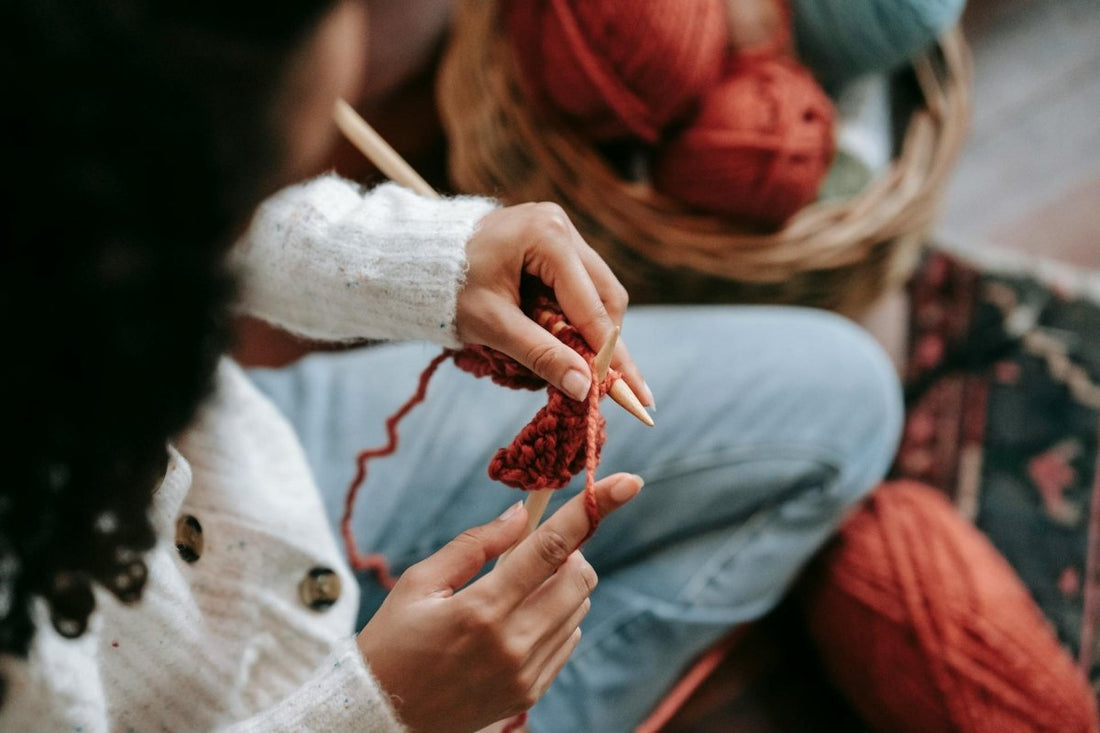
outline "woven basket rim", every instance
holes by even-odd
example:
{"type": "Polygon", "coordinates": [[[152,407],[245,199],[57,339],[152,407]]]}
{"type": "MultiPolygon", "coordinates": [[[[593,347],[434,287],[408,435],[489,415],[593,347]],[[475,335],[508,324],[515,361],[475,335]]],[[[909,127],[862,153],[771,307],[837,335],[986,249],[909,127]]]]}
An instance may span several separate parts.
{"type": "Polygon", "coordinates": [[[972,67],[965,43],[957,27],[947,32],[929,52],[912,62],[923,100],[910,117],[897,157],[863,192],[848,199],[814,202],[797,213],[774,232],[750,231],[742,223],[692,210],[659,193],[645,183],[625,182],[581,134],[533,107],[525,95],[510,45],[499,26],[499,0],[463,0],[458,7],[451,41],[445,53],[437,91],[443,126],[452,140],[450,168],[457,190],[494,195],[514,193],[506,180],[477,180],[475,154],[481,141],[464,139],[465,151],[452,141],[470,133],[462,117],[467,112],[462,101],[474,87],[493,100],[492,114],[498,115],[493,134],[511,135],[544,176],[537,189],[566,206],[570,213],[583,212],[614,241],[592,244],[621,249],[666,268],[687,269],[739,281],[776,283],[799,272],[854,266],[881,244],[931,227],[948,176],[961,150],[969,123],[972,67]]]}

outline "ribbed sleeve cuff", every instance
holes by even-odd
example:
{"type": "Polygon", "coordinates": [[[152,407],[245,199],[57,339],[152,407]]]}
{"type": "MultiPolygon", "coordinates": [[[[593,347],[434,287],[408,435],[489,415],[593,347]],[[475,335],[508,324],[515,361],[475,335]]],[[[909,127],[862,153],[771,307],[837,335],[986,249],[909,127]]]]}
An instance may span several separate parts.
{"type": "Polygon", "coordinates": [[[290,732],[313,733],[351,731],[358,733],[395,733],[407,730],[398,720],[386,695],[369,672],[353,636],[343,640],[315,671],[312,677],[276,707],[225,729],[229,733],[267,733],[290,732]]]}
{"type": "Polygon", "coordinates": [[[336,341],[370,338],[393,339],[424,339],[451,346],[458,346],[454,320],[458,291],[464,283],[467,260],[465,246],[481,219],[498,205],[491,200],[474,197],[426,199],[394,184],[384,184],[364,194],[354,184],[335,176],[327,176],[284,190],[262,205],[233,257],[245,280],[241,309],[308,338],[336,341]]]}

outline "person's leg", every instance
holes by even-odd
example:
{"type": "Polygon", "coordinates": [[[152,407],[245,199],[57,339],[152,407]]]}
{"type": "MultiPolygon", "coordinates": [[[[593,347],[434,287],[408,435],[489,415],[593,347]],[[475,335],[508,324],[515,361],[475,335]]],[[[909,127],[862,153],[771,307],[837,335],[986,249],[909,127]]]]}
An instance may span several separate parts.
{"type": "MultiPolygon", "coordinates": [[[[604,403],[609,427],[600,473],[624,470],[640,473],[648,481],[639,498],[605,522],[583,551],[601,575],[580,647],[532,716],[533,730],[626,730],[639,721],[689,661],[736,624],[762,615],[776,603],[793,577],[841,519],[846,509],[875,484],[890,462],[901,421],[900,393],[891,366],[869,337],[844,320],[819,312],[779,308],[657,308],[631,310],[623,334],[658,397],[657,428],[647,429],[613,405],[604,403]]],[[[378,462],[365,490],[358,528],[364,547],[390,553],[398,569],[426,555],[466,527],[489,520],[517,495],[491,484],[484,470],[495,447],[507,443],[546,397],[514,393],[443,368],[424,405],[407,420],[398,456],[378,462]]],[[[354,450],[380,442],[382,418],[412,392],[417,373],[433,352],[405,345],[312,360],[290,371],[253,375],[298,426],[330,509],[338,505],[353,470],[354,450]]],[[[367,582],[363,610],[370,611],[382,598],[367,582]]],[[[580,487],[579,480],[558,495],[551,509],[580,487]]]]}
{"type": "MultiPolygon", "coordinates": [[[[901,394],[893,368],[871,339],[844,321],[822,314],[768,309],[740,311],[734,319],[679,319],[674,311],[652,313],[640,324],[655,344],[632,334],[629,341],[647,372],[659,380],[653,387],[660,401],[659,429],[669,437],[647,442],[638,436],[606,454],[604,466],[627,469],[640,466],[647,483],[638,499],[605,522],[584,551],[601,575],[580,645],[549,693],[531,713],[533,731],[628,730],[641,721],[691,662],[737,624],[760,617],[775,606],[802,566],[827,539],[850,508],[877,483],[892,461],[902,420],[901,394]]],[[[613,437],[626,429],[622,417],[607,430],[613,437]]]]}

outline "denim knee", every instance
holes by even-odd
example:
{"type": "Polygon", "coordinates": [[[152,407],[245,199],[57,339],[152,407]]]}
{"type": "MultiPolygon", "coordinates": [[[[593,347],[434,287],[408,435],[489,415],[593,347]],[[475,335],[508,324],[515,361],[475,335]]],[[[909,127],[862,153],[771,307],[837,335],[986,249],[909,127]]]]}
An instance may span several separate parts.
{"type": "MultiPolygon", "coordinates": [[[[820,360],[797,386],[811,404],[823,404],[817,395],[827,393],[830,414],[817,416],[830,424],[835,433],[828,442],[837,453],[842,470],[830,489],[841,494],[833,497],[845,504],[853,504],[874,487],[893,461],[903,425],[904,407],[901,388],[896,368],[878,342],[865,330],[849,320],[831,313],[810,310],[804,314],[814,325],[803,332],[804,337],[816,339],[820,342],[820,360]]],[[[806,415],[806,419],[814,419],[815,415],[806,415]]]]}

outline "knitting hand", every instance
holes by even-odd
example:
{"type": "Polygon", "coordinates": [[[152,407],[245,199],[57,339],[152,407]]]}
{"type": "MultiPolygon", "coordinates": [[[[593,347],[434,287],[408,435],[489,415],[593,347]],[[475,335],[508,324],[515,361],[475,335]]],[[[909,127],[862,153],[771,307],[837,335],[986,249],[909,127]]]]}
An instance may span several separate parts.
{"type": "MultiPolygon", "coordinates": [[[[399,717],[412,731],[475,730],[528,709],[543,695],[580,640],[579,624],[590,606],[589,596],[596,583],[596,574],[576,548],[588,534],[590,525],[582,493],[568,502],[491,571],[470,584],[481,568],[519,540],[528,516],[520,504],[491,523],[467,531],[432,556],[406,570],[376,614],[358,636],[359,647],[377,679],[397,707],[399,717]]],[[[636,476],[618,473],[594,484],[600,516],[605,516],[638,494],[642,481],[636,476]]]]}
{"type": "MultiPolygon", "coordinates": [[[[553,290],[566,318],[577,328],[593,350],[598,350],[624,316],[628,299],[626,291],[599,255],[583,240],[561,207],[551,203],[523,204],[497,210],[485,216],[467,246],[469,269],[466,285],[458,296],[456,322],[459,337],[465,342],[486,345],[507,354],[573,398],[582,401],[587,394],[592,377],[584,359],[525,315],[520,308],[520,282],[525,274],[536,277],[553,290]]],[[[650,390],[620,339],[612,364],[620,371],[633,391],[649,406],[653,401],[650,390]]]]}

